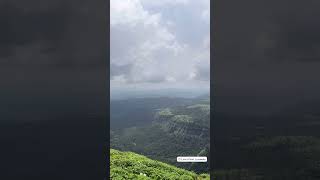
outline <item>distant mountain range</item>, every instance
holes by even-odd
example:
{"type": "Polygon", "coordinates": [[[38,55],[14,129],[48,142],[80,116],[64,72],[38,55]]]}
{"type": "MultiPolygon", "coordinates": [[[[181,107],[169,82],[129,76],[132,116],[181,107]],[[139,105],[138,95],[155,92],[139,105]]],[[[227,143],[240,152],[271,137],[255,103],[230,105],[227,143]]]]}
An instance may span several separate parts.
{"type": "Polygon", "coordinates": [[[162,97],[167,97],[188,98],[194,98],[205,94],[205,95],[209,94],[209,90],[205,89],[195,88],[185,89],[181,89],[169,88],[167,89],[148,90],[128,89],[121,89],[111,90],[110,96],[112,101],[113,100],[117,100],[135,98],[143,98],[162,97]]]}

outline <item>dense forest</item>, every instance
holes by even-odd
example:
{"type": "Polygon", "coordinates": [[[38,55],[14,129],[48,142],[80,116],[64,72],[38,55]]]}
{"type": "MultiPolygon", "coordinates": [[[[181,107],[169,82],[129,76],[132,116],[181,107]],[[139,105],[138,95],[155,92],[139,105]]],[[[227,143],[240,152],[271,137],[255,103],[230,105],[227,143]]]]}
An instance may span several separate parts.
{"type": "Polygon", "coordinates": [[[152,159],[161,161],[175,166],[181,168],[193,171],[197,173],[209,173],[209,162],[203,163],[180,163],[176,162],[177,156],[207,156],[209,159],[210,143],[210,102],[208,96],[191,99],[175,98],[143,98],[124,100],[119,100],[111,103],[111,133],[111,148],[123,151],[130,151],[147,156],[152,159]]]}

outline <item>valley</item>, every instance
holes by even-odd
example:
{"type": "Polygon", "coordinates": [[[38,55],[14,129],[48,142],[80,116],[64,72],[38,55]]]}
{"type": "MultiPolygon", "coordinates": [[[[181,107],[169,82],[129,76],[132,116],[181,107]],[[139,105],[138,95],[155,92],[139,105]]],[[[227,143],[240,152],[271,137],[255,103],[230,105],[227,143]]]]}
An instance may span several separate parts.
{"type": "MultiPolygon", "coordinates": [[[[210,145],[210,102],[209,97],[200,97],[198,98],[186,99],[176,98],[136,99],[126,100],[126,105],[120,106],[123,102],[115,102],[113,113],[117,112],[115,108],[117,107],[121,108],[123,119],[119,118],[120,114],[116,119],[117,121],[111,129],[111,148],[123,151],[132,151],[146,156],[153,159],[165,162],[172,165],[199,173],[209,173],[209,162],[205,163],[180,163],[176,162],[176,156],[207,156],[209,159],[210,145]],[[128,125],[127,122],[131,123],[130,118],[135,118],[134,123],[128,125]],[[126,107],[134,107],[131,109],[123,109],[126,107]],[[139,116],[135,113],[141,113],[139,116]]],[[[115,119],[110,120],[115,122],[115,119]]]]}

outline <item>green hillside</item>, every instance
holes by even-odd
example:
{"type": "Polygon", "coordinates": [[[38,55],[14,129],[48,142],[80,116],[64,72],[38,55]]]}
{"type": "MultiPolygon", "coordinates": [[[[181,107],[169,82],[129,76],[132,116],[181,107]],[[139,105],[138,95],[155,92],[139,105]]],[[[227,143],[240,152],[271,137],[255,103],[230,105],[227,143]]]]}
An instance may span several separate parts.
{"type": "Polygon", "coordinates": [[[152,160],[144,156],[131,152],[122,152],[117,150],[111,149],[110,152],[110,179],[115,180],[128,180],[132,179],[137,180],[154,180],[152,179],[159,180],[209,180],[210,178],[208,174],[203,174],[199,175],[193,172],[182,169],[154,160],[152,160]]]}
{"type": "MultiPolygon", "coordinates": [[[[128,128],[123,128],[119,130],[115,129],[111,129],[110,135],[111,137],[110,142],[111,148],[120,150],[121,151],[129,151],[144,155],[149,158],[173,165],[180,168],[193,171],[197,173],[207,173],[209,170],[209,162],[205,163],[176,163],[176,156],[207,156],[209,159],[210,145],[209,147],[210,138],[209,128],[210,122],[210,108],[208,99],[194,99],[193,101],[187,104],[182,103],[173,107],[159,108],[155,109],[154,116],[148,120],[152,123],[141,126],[136,126],[128,128]]],[[[129,119],[132,117],[126,117],[129,119]]]]}

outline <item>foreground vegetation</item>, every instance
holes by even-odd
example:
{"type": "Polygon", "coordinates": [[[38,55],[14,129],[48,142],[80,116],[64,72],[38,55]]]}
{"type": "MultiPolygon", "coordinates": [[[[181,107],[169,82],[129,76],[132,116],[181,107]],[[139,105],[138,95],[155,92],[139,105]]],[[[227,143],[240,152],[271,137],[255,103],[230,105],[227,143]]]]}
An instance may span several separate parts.
{"type": "MultiPolygon", "coordinates": [[[[111,148],[123,151],[129,151],[144,155],[149,158],[163,162],[184,169],[193,171],[199,174],[209,172],[209,163],[176,163],[176,156],[205,156],[209,157],[210,148],[209,143],[210,108],[209,104],[210,102],[208,98],[206,99],[195,99],[187,104],[183,103],[175,104],[174,98],[172,104],[176,105],[172,107],[167,105],[163,108],[154,109],[153,115],[145,125],[138,125],[125,128],[111,129],[110,135],[111,137],[110,141],[111,148]]],[[[136,111],[127,109],[123,109],[121,113],[129,113],[124,119],[129,119],[136,114],[136,111]]],[[[143,119],[148,117],[146,114],[143,119]]],[[[142,105],[144,101],[140,100],[142,105]]],[[[145,114],[147,112],[140,112],[145,114]]]]}
{"type": "Polygon", "coordinates": [[[210,176],[207,174],[202,174],[200,175],[193,172],[182,169],[165,163],[150,159],[144,156],[131,152],[124,152],[112,149],[110,151],[110,179],[115,180],[128,180],[132,179],[137,180],[154,180],[152,179],[159,180],[209,180],[210,176]]]}

